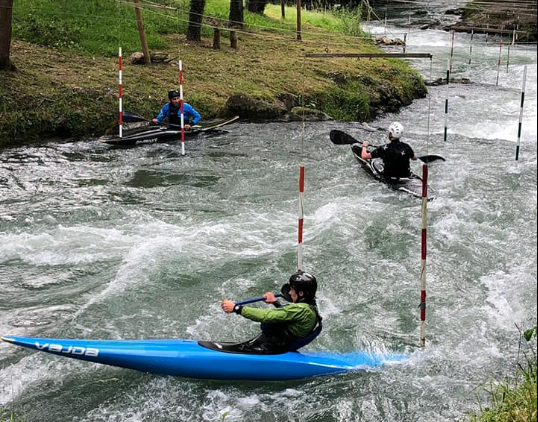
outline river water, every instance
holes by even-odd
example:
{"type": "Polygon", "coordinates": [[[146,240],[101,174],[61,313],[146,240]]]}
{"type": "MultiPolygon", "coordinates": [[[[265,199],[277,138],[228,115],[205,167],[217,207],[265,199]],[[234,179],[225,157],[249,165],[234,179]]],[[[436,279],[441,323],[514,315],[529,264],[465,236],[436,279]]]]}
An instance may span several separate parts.
{"type": "MultiPolygon", "coordinates": [[[[233,124],[227,134],[187,142],[187,157],[180,156],[178,143],[159,144],[114,150],[91,140],[0,151],[0,334],[27,336],[112,339],[167,338],[242,340],[254,334],[258,326],[235,315],[224,315],[219,307],[220,298],[246,299],[278,288],[297,267],[298,174],[300,162],[306,167],[304,266],[320,281],[319,302],[325,321],[323,333],[309,349],[342,352],[357,350],[406,352],[410,357],[402,363],[375,371],[291,382],[215,382],[157,376],[86,363],[20,349],[7,344],[0,345],[0,402],[29,421],[183,421],[308,422],[388,421],[439,422],[460,420],[484,398],[480,386],[513,374],[522,358],[519,329],[536,325],[537,303],[537,165],[536,48],[512,47],[509,72],[504,67],[496,86],[498,48],[479,36],[474,39],[473,63],[468,65],[470,35],[457,34],[453,76],[470,78],[474,84],[450,85],[449,141],[443,141],[446,86],[430,88],[431,97],[417,101],[396,116],[384,116],[371,125],[385,127],[395,118],[406,126],[406,139],[419,154],[441,154],[448,160],[430,167],[430,179],[438,197],[429,203],[428,242],[428,303],[426,349],[419,348],[421,201],[389,190],[361,173],[348,147],[331,145],[327,133],[337,128],[375,144],[384,143],[384,134],[362,131],[353,123],[233,124]],[[515,161],[522,74],[525,65],[529,65],[520,159],[515,161]]],[[[450,34],[439,31],[410,32],[408,52],[431,52],[435,59],[413,62],[426,79],[444,77],[450,46],[450,34]]],[[[386,28],[374,25],[370,30],[382,34],[386,28]]],[[[389,32],[402,32],[402,28],[388,27],[389,32]]]]}

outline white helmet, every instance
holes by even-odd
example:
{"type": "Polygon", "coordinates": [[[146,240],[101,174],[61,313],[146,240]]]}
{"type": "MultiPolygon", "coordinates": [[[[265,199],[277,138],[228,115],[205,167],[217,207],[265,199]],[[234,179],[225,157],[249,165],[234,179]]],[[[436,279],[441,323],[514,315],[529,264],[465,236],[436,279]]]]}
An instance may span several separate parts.
{"type": "Polygon", "coordinates": [[[388,130],[389,136],[392,136],[392,138],[397,139],[401,138],[403,134],[404,130],[404,128],[402,124],[398,122],[394,122],[389,126],[388,130]]]}

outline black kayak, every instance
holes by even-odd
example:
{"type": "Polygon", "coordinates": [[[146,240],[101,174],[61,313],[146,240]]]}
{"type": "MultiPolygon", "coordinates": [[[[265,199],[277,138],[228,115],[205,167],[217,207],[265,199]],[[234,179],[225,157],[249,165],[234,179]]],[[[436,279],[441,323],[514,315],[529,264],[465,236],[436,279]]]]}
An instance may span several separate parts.
{"type": "MultiPolygon", "coordinates": [[[[355,157],[361,165],[362,169],[373,178],[385,184],[392,189],[408,193],[415,197],[421,198],[423,185],[421,177],[411,172],[410,177],[400,178],[386,178],[383,174],[383,163],[382,159],[377,159],[365,160],[361,158],[362,148],[362,142],[356,139],[350,135],[340,130],[332,130],[330,133],[330,138],[334,145],[350,145],[353,153],[355,157]]],[[[427,164],[446,160],[442,157],[437,155],[428,155],[417,158],[421,161],[427,164]]],[[[428,185],[428,200],[434,199],[435,195],[435,191],[428,185]]]]}
{"type": "MultiPolygon", "coordinates": [[[[99,138],[98,141],[110,145],[130,145],[177,141],[181,140],[181,129],[174,126],[147,126],[125,131],[122,137],[115,135],[106,135],[99,138]]],[[[190,130],[185,130],[185,137],[190,138],[205,133],[217,133],[220,127],[227,125],[239,119],[239,116],[235,116],[234,118],[209,124],[205,126],[196,126],[190,130]]]]}

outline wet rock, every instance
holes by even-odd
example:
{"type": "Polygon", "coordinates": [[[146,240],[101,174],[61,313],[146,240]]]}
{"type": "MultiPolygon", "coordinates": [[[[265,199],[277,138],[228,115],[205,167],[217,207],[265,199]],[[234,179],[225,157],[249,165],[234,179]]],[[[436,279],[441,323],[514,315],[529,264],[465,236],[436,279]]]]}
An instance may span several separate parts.
{"type": "Polygon", "coordinates": [[[230,97],[225,105],[227,112],[231,115],[239,115],[242,119],[259,120],[281,119],[287,114],[288,110],[284,102],[277,99],[273,102],[270,102],[250,97],[244,94],[237,94],[230,97]]]}
{"type": "MultiPolygon", "coordinates": [[[[471,84],[472,82],[470,79],[466,78],[450,78],[450,83],[453,84],[471,84]]],[[[431,86],[437,86],[446,85],[446,78],[439,78],[431,82],[426,82],[426,85],[431,86]]]]}
{"type": "Polygon", "coordinates": [[[376,39],[376,43],[377,45],[394,46],[400,46],[405,45],[404,41],[398,38],[394,39],[394,40],[387,37],[381,37],[376,39]]]}
{"type": "Polygon", "coordinates": [[[293,121],[306,121],[310,122],[315,121],[328,121],[333,120],[331,117],[321,111],[314,109],[303,107],[296,107],[291,110],[291,112],[286,116],[286,120],[293,121]]]}

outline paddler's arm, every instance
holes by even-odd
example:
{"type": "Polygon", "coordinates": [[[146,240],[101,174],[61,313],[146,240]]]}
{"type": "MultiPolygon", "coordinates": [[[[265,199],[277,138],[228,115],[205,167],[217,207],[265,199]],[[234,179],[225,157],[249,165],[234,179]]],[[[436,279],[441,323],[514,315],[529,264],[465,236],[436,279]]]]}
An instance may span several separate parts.
{"type": "Polygon", "coordinates": [[[264,302],[268,304],[271,304],[277,308],[282,308],[283,306],[277,299],[274,294],[275,293],[270,292],[266,292],[264,295],[265,299],[266,298],[264,302]]]}
{"type": "Polygon", "coordinates": [[[221,303],[221,309],[226,313],[231,313],[235,312],[240,314],[240,312],[242,308],[242,306],[238,305],[236,311],[236,307],[235,302],[228,299],[223,299],[221,303]]]}
{"type": "MultiPolygon", "coordinates": [[[[234,313],[240,314],[244,306],[238,305],[236,306],[235,302],[228,299],[222,299],[221,306],[222,310],[226,313],[231,313],[236,312],[234,313]]],[[[268,292],[264,294],[265,299],[264,301],[265,303],[274,305],[277,308],[281,308],[283,307],[272,292],[268,292]]]]}
{"type": "Polygon", "coordinates": [[[152,123],[156,124],[160,124],[166,117],[169,117],[169,104],[165,104],[161,109],[160,113],[159,114],[156,118],[152,119],[152,123]]]}
{"type": "Polygon", "coordinates": [[[368,145],[369,147],[369,143],[368,141],[364,141],[362,144],[361,154],[361,158],[365,160],[368,160],[372,158],[372,156],[367,150],[368,145]]]}

